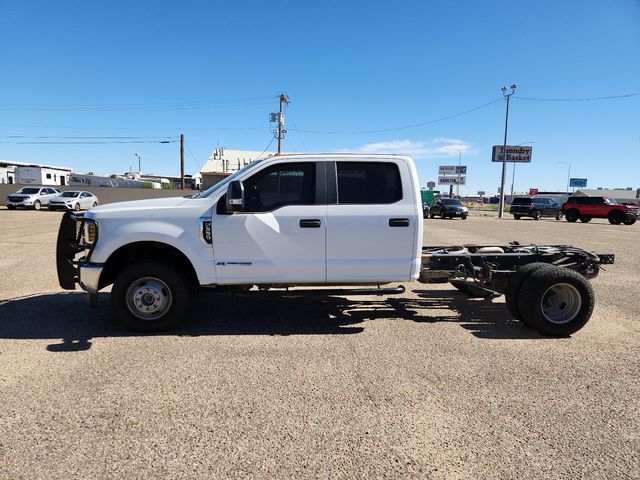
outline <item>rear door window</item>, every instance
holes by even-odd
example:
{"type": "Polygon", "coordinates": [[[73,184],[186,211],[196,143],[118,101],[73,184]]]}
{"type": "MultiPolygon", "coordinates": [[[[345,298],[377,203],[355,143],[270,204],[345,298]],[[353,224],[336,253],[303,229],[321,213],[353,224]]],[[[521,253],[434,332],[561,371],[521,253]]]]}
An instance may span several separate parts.
{"type": "Polygon", "coordinates": [[[377,162],[337,162],[338,204],[389,204],[394,203],[402,199],[402,187],[399,169],[395,163],[377,162]]]}

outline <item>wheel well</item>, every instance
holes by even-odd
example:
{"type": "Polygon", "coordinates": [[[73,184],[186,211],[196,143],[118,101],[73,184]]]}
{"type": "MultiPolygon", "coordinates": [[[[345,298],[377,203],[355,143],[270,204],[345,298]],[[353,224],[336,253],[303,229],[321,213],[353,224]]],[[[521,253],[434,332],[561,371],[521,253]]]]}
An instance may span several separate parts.
{"type": "Polygon", "coordinates": [[[123,269],[130,265],[144,261],[157,261],[162,264],[171,266],[184,275],[190,284],[197,285],[198,283],[196,272],[188,258],[178,249],[170,245],[159,242],[149,242],[147,241],[128,244],[121,247],[111,254],[104,266],[103,272],[100,277],[99,288],[103,288],[113,283],[115,279],[123,269]]]}

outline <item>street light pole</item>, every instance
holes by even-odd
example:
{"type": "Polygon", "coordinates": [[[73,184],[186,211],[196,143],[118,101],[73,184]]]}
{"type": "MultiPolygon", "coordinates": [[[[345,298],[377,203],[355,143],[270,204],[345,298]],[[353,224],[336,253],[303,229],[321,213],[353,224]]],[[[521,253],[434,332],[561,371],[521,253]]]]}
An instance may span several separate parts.
{"type": "Polygon", "coordinates": [[[507,94],[507,87],[502,87],[501,91],[506,99],[506,109],[505,124],[503,148],[503,155],[501,179],[500,190],[500,195],[499,210],[498,214],[499,218],[503,218],[504,212],[505,195],[504,190],[506,173],[507,151],[506,152],[507,145],[508,123],[509,111],[510,97],[514,94],[517,87],[516,83],[510,86],[511,92],[507,94]]]}
{"type": "Polygon", "coordinates": [[[559,164],[567,165],[568,167],[567,181],[566,188],[567,193],[569,193],[570,177],[571,167],[571,163],[567,162],[556,162],[559,164]]]}
{"type": "Polygon", "coordinates": [[[141,173],[141,155],[137,153],[134,153],[134,154],[138,159],[139,168],[138,169],[138,173],[141,173]]]}

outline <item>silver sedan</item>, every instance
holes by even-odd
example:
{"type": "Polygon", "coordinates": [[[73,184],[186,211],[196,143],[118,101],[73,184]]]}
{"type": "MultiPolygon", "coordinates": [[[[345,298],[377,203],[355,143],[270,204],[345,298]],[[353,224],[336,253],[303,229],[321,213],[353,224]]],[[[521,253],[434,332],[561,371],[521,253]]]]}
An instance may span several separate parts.
{"type": "Polygon", "coordinates": [[[89,209],[98,205],[98,198],[90,192],[82,191],[73,191],[69,190],[63,192],[59,195],[51,200],[48,205],[49,210],[63,209],[64,210],[74,210],[89,209]]]}

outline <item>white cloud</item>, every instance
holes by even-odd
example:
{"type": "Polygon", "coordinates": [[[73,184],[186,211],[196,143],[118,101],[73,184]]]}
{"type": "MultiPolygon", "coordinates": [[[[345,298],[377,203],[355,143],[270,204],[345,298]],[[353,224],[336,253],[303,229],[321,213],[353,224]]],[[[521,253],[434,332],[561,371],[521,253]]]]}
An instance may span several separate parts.
{"type": "Polygon", "coordinates": [[[396,140],[367,144],[354,150],[360,153],[384,153],[408,155],[418,160],[425,159],[435,159],[445,157],[455,156],[459,153],[466,154],[474,153],[470,144],[458,139],[444,138],[436,138],[428,142],[405,140],[396,140]]]}

